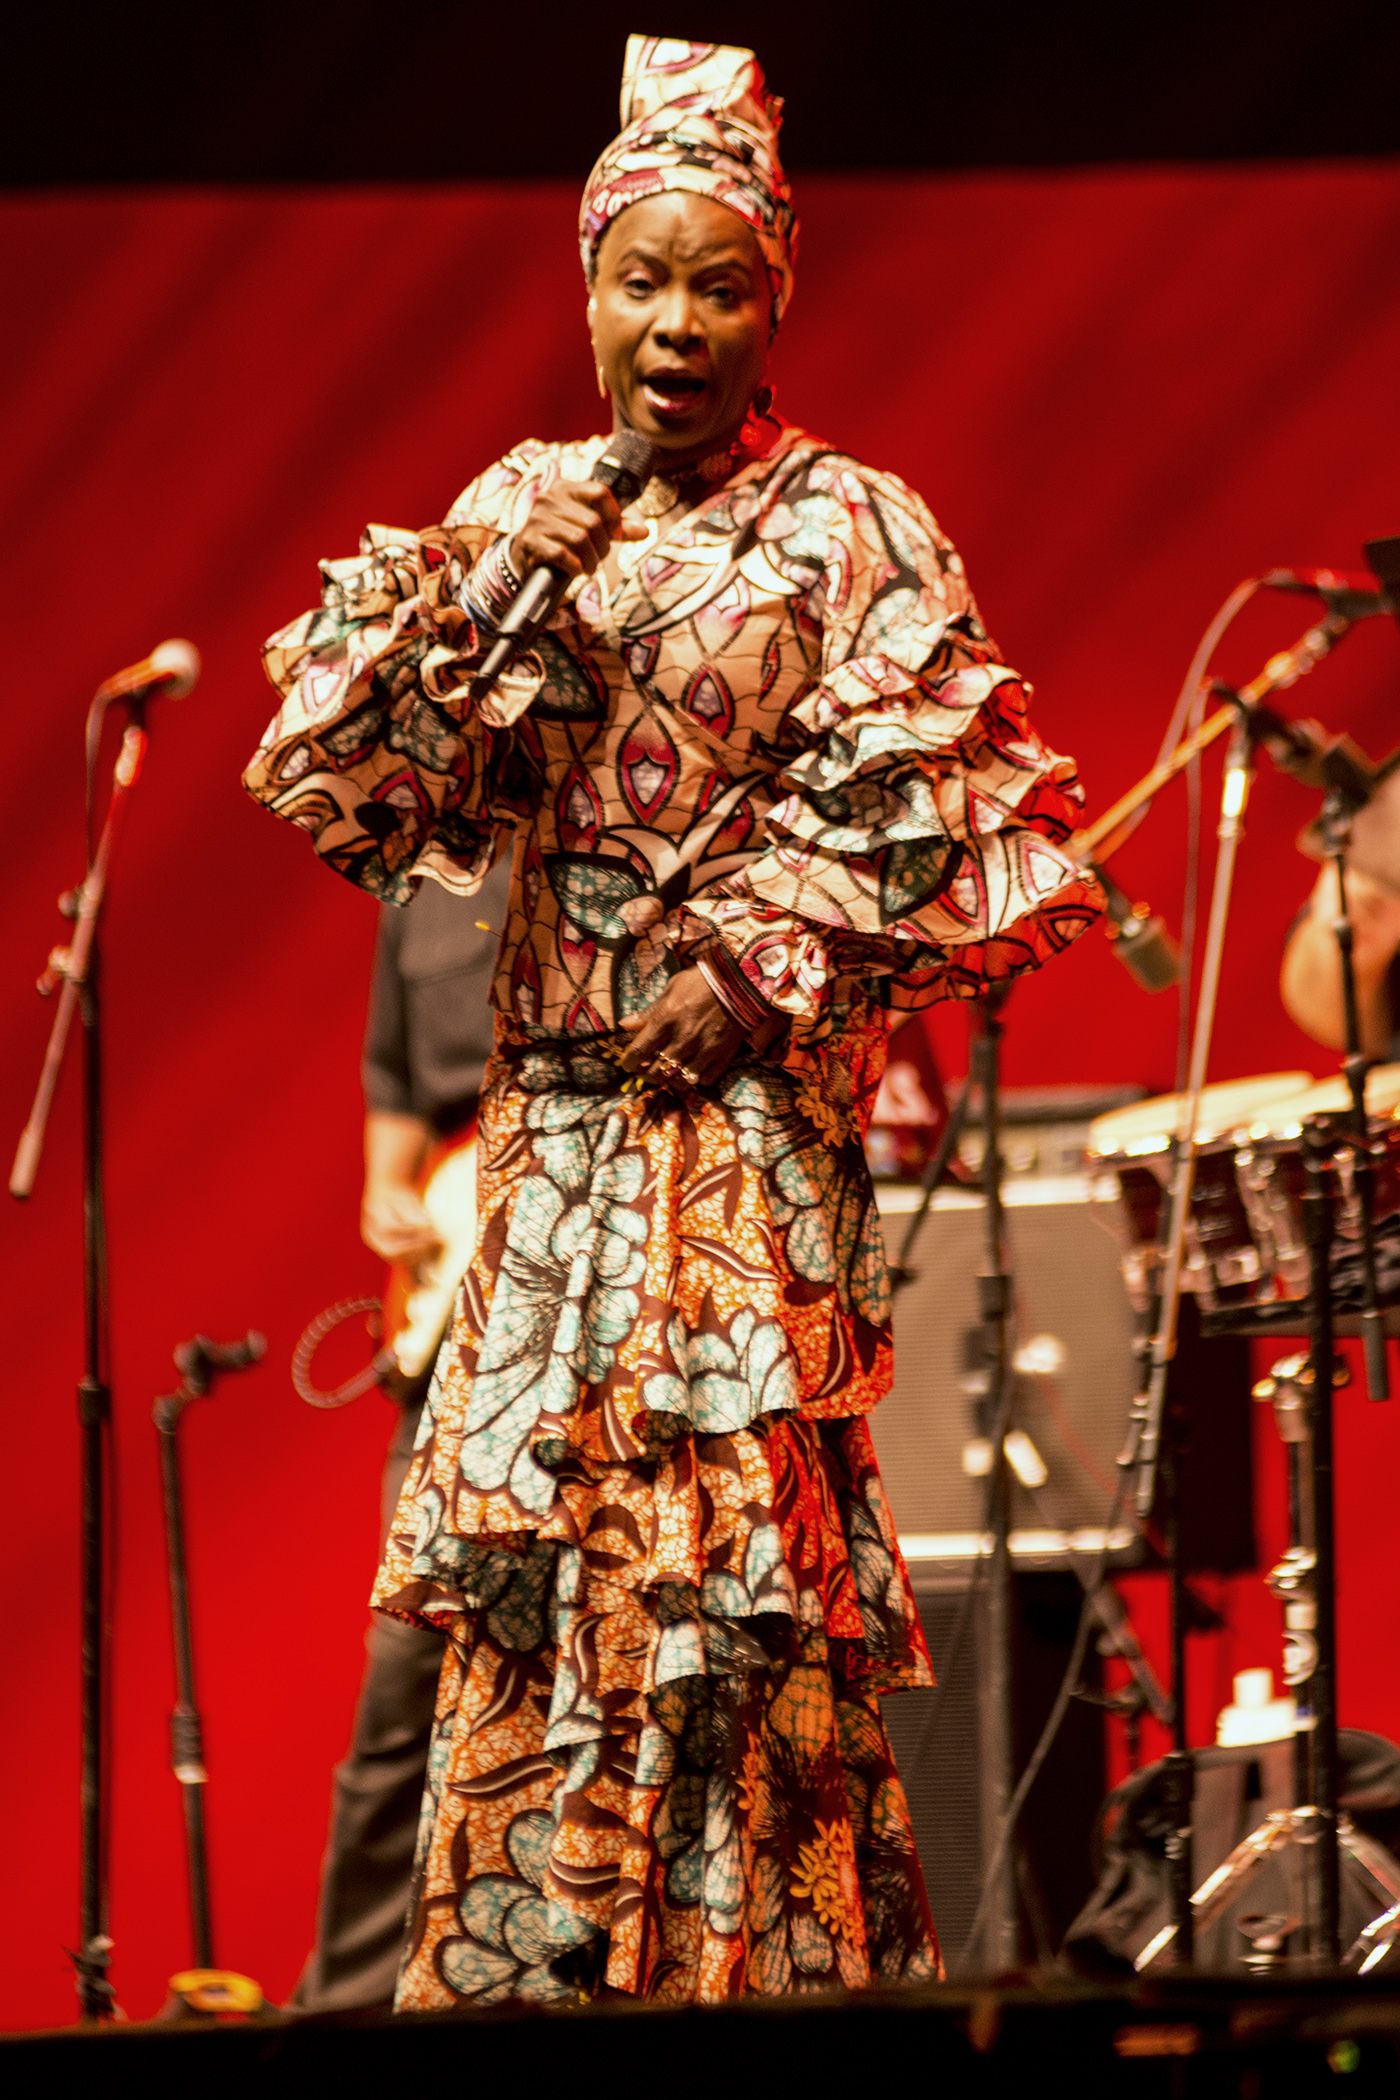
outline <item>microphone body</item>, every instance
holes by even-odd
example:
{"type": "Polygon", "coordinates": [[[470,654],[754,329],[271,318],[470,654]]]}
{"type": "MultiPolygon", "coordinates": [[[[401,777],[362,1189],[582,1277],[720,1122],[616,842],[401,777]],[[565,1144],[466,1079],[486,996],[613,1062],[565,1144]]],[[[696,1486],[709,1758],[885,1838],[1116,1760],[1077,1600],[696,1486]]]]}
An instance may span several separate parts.
{"type": "Polygon", "coordinates": [[[1364,543],[1363,552],[1372,571],[1382,584],[1386,606],[1400,622],[1400,534],[1374,539],[1364,543]]]}
{"type": "MultiPolygon", "coordinates": [[[[1264,586],[1273,589],[1316,594],[1324,599],[1331,611],[1353,621],[1385,613],[1400,613],[1400,578],[1391,578],[1378,571],[1385,590],[1376,590],[1376,574],[1362,575],[1323,568],[1284,569],[1279,568],[1266,573],[1261,579],[1264,586]]],[[[1392,543],[1372,543],[1379,547],[1392,543]]]]}
{"type": "MultiPolygon", "coordinates": [[[[471,684],[469,697],[478,702],[484,699],[516,657],[530,646],[557,609],[572,579],[563,570],[542,564],[527,577],[499,623],[496,639],[471,684]]],[[[652,475],[655,449],[648,440],[631,431],[621,431],[612,437],[591,477],[613,490],[621,509],[634,502],[652,475]]]]}
{"type": "Polygon", "coordinates": [[[158,697],[183,698],[192,690],[200,676],[201,662],[198,650],[187,640],[177,638],[160,643],[149,657],[112,675],[98,687],[93,704],[99,710],[119,700],[133,710],[158,697]]]}
{"type": "Polygon", "coordinates": [[[1166,990],[1180,980],[1180,960],[1176,944],[1161,917],[1151,913],[1148,905],[1133,905],[1102,867],[1092,869],[1104,891],[1112,949],[1140,987],[1151,994],[1166,990]]]}
{"type": "Polygon", "coordinates": [[[204,1397],[216,1372],[241,1370],[257,1364],[266,1355],[266,1338],[255,1330],[250,1330],[241,1340],[230,1344],[218,1344],[201,1334],[179,1345],[174,1352],[174,1362],[191,1394],[204,1397]]]}

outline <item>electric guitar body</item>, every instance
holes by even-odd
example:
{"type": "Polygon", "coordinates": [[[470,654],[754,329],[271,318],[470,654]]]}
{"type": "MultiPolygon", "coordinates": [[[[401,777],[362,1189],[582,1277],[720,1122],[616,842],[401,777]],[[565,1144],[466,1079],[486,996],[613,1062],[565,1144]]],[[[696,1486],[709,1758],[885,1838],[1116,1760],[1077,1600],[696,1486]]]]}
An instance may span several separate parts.
{"type": "Polygon", "coordinates": [[[294,1388],[306,1403],[322,1409],[343,1406],[378,1385],[403,1403],[420,1398],[451,1319],[457,1291],[474,1252],[477,1223],[477,1129],[474,1117],[459,1133],[431,1148],[419,1179],[420,1194],[441,1244],[436,1258],[413,1269],[392,1264],[387,1273],[383,1299],[351,1298],[328,1308],[306,1327],[292,1354],[291,1372],[294,1388]],[[370,1363],[335,1388],[321,1389],[313,1379],[313,1362],[322,1341],[343,1323],[363,1316],[379,1344],[370,1363]]]}
{"type": "Polygon", "coordinates": [[[459,1285],[474,1253],[477,1222],[477,1129],[475,1117],[461,1132],[431,1148],[419,1182],[424,1204],[441,1244],[437,1257],[413,1270],[394,1264],[388,1271],[383,1304],[382,1347],[392,1352],[399,1379],[411,1386],[430,1371],[449,1324],[459,1285]]]}

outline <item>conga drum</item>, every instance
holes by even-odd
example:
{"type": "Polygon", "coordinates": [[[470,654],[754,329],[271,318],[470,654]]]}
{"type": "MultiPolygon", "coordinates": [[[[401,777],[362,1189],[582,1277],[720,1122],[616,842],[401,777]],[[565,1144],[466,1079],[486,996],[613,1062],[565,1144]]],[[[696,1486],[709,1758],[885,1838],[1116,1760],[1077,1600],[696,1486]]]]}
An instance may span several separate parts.
{"type": "MultiPolygon", "coordinates": [[[[1196,1122],[1197,1158],[1182,1274],[1182,1284],[1212,1310],[1272,1296],[1272,1241],[1262,1250],[1236,1168],[1236,1132],[1309,1092],[1312,1075],[1292,1070],[1212,1085],[1201,1091],[1196,1122]]],[[[1135,1304],[1144,1309],[1152,1292],[1176,1143],[1183,1134],[1190,1096],[1176,1094],[1153,1098],[1104,1115],[1091,1124],[1086,1159],[1098,1199],[1116,1208],[1125,1281],[1135,1304]]]]}

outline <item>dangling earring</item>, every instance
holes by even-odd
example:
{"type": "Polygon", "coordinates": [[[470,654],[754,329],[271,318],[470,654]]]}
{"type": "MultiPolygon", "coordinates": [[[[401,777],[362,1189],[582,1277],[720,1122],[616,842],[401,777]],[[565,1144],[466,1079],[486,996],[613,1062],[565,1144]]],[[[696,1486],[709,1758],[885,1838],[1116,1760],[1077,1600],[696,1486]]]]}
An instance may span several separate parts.
{"type": "Polygon", "coordinates": [[[771,410],[774,397],[773,388],[766,381],[757,391],[746,410],[739,435],[726,450],[709,455],[698,461],[695,471],[706,481],[717,482],[728,477],[742,453],[761,444],[760,422],[771,410]]]}
{"type": "Polygon", "coordinates": [[[760,424],[767,416],[773,404],[774,394],[772,386],[766,381],[756,392],[746,413],[738,444],[741,449],[749,449],[760,442],[760,424]]]}
{"type": "MultiPolygon", "coordinates": [[[[594,348],[595,371],[599,396],[605,401],[609,399],[609,390],[605,379],[602,365],[594,348]]],[[[590,296],[586,309],[591,341],[591,332],[597,309],[595,297],[590,296]]]]}
{"type": "Polygon", "coordinates": [[[758,447],[762,443],[760,425],[771,409],[774,397],[771,385],[765,382],[756,392],[747,409],[739,435],[725,455],[714,455],[700,463],[700,470],[707,478],[716,479],[729,471],[742,452],[758,447]]]}

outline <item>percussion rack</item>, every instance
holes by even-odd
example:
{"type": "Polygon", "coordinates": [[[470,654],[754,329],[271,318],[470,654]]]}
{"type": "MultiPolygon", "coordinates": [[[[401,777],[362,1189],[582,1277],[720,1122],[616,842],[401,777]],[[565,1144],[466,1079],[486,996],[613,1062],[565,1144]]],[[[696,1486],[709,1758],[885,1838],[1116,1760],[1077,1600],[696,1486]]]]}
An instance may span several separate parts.
{"type": "MultiPolygon", "coordinates": [[[[1172,1924],[1160,1937],[1183,1967],[1191,1962],[1195,1919],[1190,1870],[1194,1765],[1186,1740],[1183,1601],[1174,1532],[1175,1454],[1161,1449],[1167,1373],[1174,1352],[1198,1143],[1197,1123],[1210,1053],[1237,854],[1259,745],[1285,770],[1325,793],[1321,830],[1338,879],[1339,911],[1334,925],[1343,976],[1354,1185],[1361,1217],[1363,1309],[1352,1323],[1334,1318],[1331,1265],[1335,1205],[1329,1174],[1337,1135],[1326,1118],[1311,1118],[1303,1133],[1307,1183],[1303,1207],[1310,1275],[1308,1300],[1263,1325],[1269,1334],[1294,1333],[1305,1318],[1312,1365],[1307,1489],[1316,1562],[1314,1577],[1317,1658],[1312,1680],[1312,1806],[1302,1812],[1316,1848],[1318,1929],[1311,1954],[1335,1966],[1340,1954],[1332,1393],[1335,1337],[1353,1323],[1365,1342],[1369,1393],[1375,1399],[1389,1398],[1384,1339],[1398,1327],[1378,1306],[1369,1131],[1365,1101],[1366,1060],[1360,1048],[1345,867],[1352,817],[1369,800],[1376,772],[1351,741],[1283,720],[1265,702],[1311,670],[1344,638],[1360,615],[1350,593],[1324,591],[1327,613],[1240,690],[1208,681],[1225,703],[1095,823],[1071,838],[1068,850],[1080,865],[1094,871],[1131,835],[1136,813],[1210,744],[1229,731],[1209,923],[1196,1008],[1188,1084],[1175,1141],[1169,1218],[1143,1387],[1134,1402],[1120,1467],[1135,1478],[1137,1512],[1144,1519],[1153,1505],[1159,1457],[1165,1459],[1171,1574],[1174,1741],[1165,1776],[1173,1826],[1166,1845],[1171,1872],[1172,1924]]],[[[1259,1308],[1243,1315],[1216,1314],[1203,1329],[1214,1334],[1258,1332],[1259,1308]]]]}

